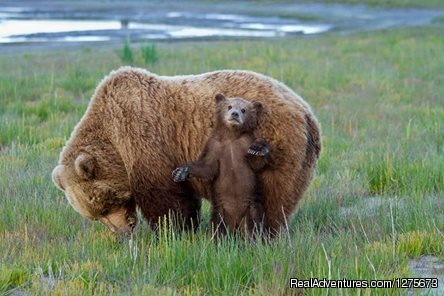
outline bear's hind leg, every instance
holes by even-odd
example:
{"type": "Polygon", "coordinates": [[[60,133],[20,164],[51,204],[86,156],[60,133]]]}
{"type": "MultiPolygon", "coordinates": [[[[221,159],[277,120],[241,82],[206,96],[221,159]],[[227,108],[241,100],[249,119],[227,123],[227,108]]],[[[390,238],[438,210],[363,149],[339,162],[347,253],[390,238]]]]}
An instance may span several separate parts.
{"type": "Polygon", "coordinates": [[[261,187],[264,198],[263,206],[264,204],[265,221],[266,227],[269,232],[270,237],[274,236],[282,230],[287,231],[290,226],[291,219],[291,215],[298,203],[302,198],[310,179],[310,172],[299,172],[290,174],[282,168],[280,171],[276,170],[264,171],[260,177],[261,187]]]}

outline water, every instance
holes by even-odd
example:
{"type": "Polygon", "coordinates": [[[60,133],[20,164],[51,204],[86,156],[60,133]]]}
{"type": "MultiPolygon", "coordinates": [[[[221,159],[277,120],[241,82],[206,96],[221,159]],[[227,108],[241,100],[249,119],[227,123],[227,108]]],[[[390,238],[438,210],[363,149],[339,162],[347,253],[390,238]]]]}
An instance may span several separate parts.
{"type": "Polygon", "coordinates": [[[0,43],[64,41],[102,41],[121,38],[129,35],[133,39],[165,39],[206,38],[222,38],[226,37],[235,38],[258,38],[281,37],[290,34],[318,34],[329,30],[331,26],[324,24],[303,24],[294,20],[288,20],[265,17],[251,17],[243,15],[225,14],[204,14],[177,12],[169,12],[155,22],[135,22],[124,20],[115,20],[37,19],[20,19],[21,12],[19,8],[8,7],[0,9],[0,43]],[[200,20],[205,20],[204,25],[199,25],[200,20]]]}
{"type": "Polygon", "coordinates": [[[4,20],[0,22],[0,43],[17,42],[24,42],[28,41],[33,42],[39,42],[52,40],[55,41],[100,41],[109,40],[109,37],[105,36],[89,36],[85,34],[84,36],[69,36],[69,32],[80,32],[104,30],[119,30],[121,26],[120,22],[114,21],[92,21],[70,20],[4,20]],[[53,38],[47,37],[40,37],[46,35],[54,35],[53,38]],[[62,32],[67,34],[67,36],[60,36],[62,32]]]}
{"type": "Polygon", "coordinates": [[[444,16],[444,11],[412,9],[384,10],[358,6],[310,4],[281,4],[257,5],[241,2],[233,2],[218,4],[204,4],[192,2],[182,5],[172,2],[164,4],[144,2],[129,5],[125,3],[90,2],[95,5],[88,5],[73,1],[60,2],[46,2],[41,5],[33,1],[14,1],[4,3],[5,7],[0,7],[0,43],[49,42],[99,42],[125,39],[129,37],[133,40],[170,40],[232,38],[274,38],[327,33],[331,31],[348,32],[364,31],[403,26],[410,26],[430,24],[435,17],[444,16]],[[280,18],[279,15],[288,15],[280,18]]]}

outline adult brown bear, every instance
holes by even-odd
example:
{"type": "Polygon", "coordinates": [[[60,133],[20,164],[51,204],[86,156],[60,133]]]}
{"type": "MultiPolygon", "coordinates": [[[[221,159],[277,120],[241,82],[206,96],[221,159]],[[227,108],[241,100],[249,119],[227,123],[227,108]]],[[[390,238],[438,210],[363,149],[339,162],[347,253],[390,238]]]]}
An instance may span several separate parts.
{"type": "Polygon", "coordinates": [[[193,180],[186,186],[174,182],[171,178],[171,171],[179,165],[196,159],[203,148],[215,121],[212,115],[215,108],[214,95],[220,92],[230,97],[241,97],[252,102],[262,102],[265,107],[261,115],[256,132],[270,144],[272,151],[267,169],[260,172],[258,178],[264,198],[265,223],[272,231],[276,231],[287,222],[310,182],[315,165],[321,149],[320,129],[317,121],[307,103],[285,85],[273,79],[253,72],[224,70],[197,75],[169,77],[156,75],[141,69],[125,67],[111,73],[99,84],[83,117],[75,128],[60,155],[59,163],[53,172],[53,179],[58,188],[64,191],[73,208],[86,218],[101,221],[116,233],[129,232],[135,224],[135,209],[137,205],[151,225],[155,225],[162,216],[174,213],[183,217],[186,225],[191,220],[197,226],[200,209],[200,197],[211,197],[209,185],[199,180],[193,180]]]}

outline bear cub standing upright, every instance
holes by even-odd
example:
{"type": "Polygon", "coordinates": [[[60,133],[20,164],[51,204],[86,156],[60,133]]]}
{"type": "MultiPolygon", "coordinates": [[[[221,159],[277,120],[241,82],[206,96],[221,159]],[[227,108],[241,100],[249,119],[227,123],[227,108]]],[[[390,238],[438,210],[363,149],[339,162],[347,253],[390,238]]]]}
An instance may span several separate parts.
{"type": "Polygon", "coordinates": [[[226,98],[220,93],[216,97],[216,124],[198,160],[177,168],[172,172],[173,180],[180,183],[191,177],[195,177],[210,180],[212,187],[212,222],[217,232],[236,231],[245,228],[250,235],[254,234],[255,226],[260,227],[264,219],[262,200],[259,185],[255,174],[267,164],[270,148],[268,144],[264,139],[254,137],[254,131],[258,123],[258,119],[263,108],[260,102],[250,102],[240,98],[226,98]]]}

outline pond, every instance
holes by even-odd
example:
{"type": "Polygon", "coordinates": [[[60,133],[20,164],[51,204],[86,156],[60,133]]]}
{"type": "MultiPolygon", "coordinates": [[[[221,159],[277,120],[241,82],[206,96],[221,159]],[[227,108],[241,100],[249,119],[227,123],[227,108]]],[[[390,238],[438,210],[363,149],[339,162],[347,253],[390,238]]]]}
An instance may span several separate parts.
{"type": "Polygon", "coordinates": [[[129,36],[133,39],[169,39],[227,37],[255,38],[278,37],[294,34],[315,34],[327,31],[333,26],[326,24],[306,24],[293,20],[288,20],[270,17],[250,17],[242,15],[218,14],[200,14],[177,12],[170,12],[165,14],[164,19],[158,19],[154,22],[137,22],[125,19],[117,20],[41,19],[15,19],[0,11],[0,43],[18,42],[67,41],[101,41],[121,38],[129,36]],[[174,19],[178,24],[174,25],[174,19]]]}
{"type": "Polygon", "coordinates": [[[240,2],[229,2],[225,4],[218,4],[190,2],[186,6],[171,2],[152,4],[144,2],[130,2],[131,4],[116,4],[112,2],[91,2],[95,5],[80,5],[84,2],[67,1],[62,3],[36,6],[36,2],[28,1],[7,2],[0,9],[0,43],[49,42],[92,42],[128,39],[135,40],[174,40],[197,39],[238,38],[273,38],[320,34],[335,31],[346,33],[402,26],[410,26],[431,24],[433,19],[444,15],[443,11],[414,9],[398,9],[386,10],[371,8],[360,5],[282,4],[267,4],[262,5],[240,2]]]}

